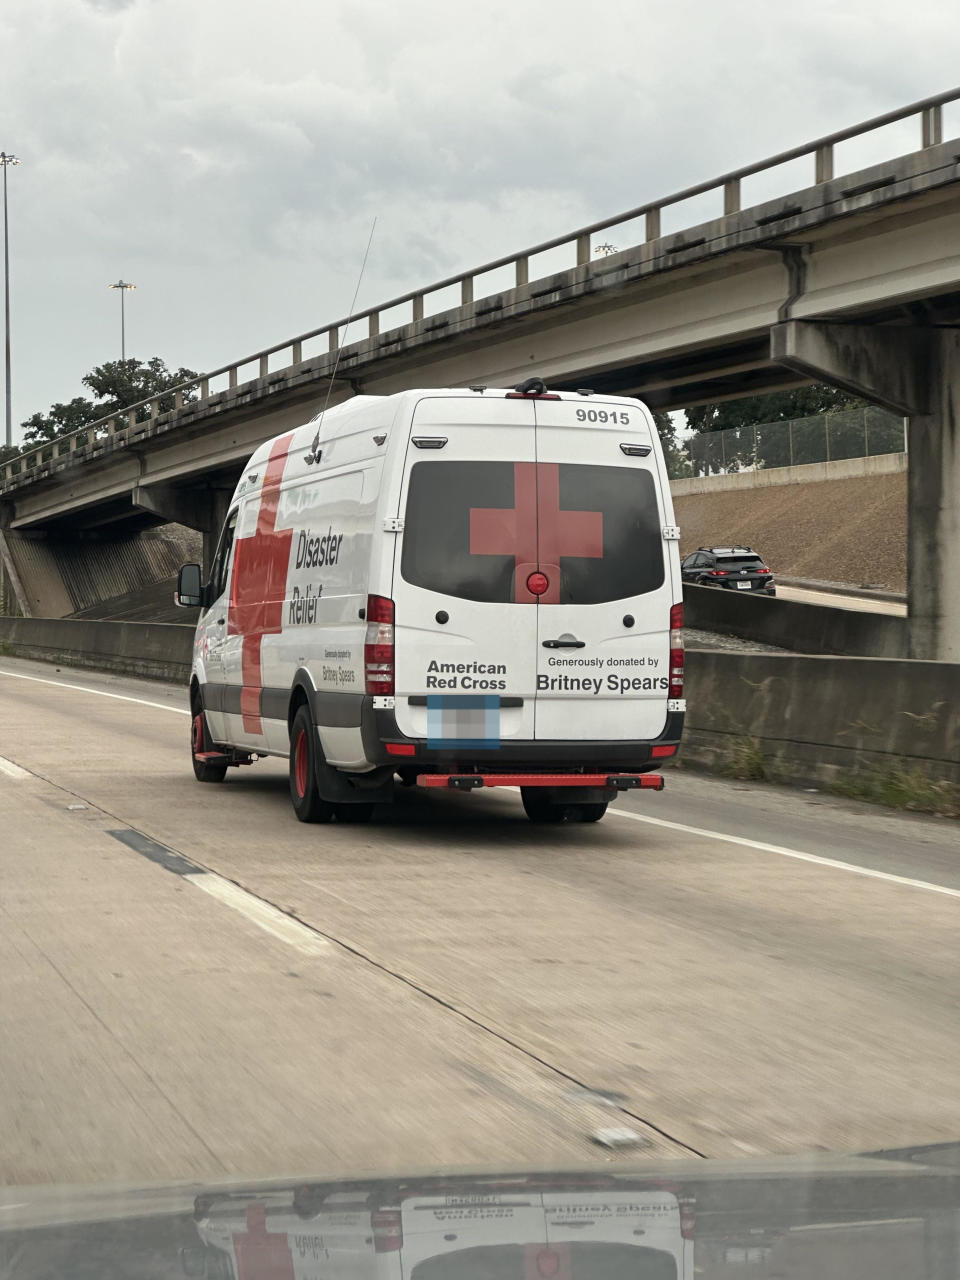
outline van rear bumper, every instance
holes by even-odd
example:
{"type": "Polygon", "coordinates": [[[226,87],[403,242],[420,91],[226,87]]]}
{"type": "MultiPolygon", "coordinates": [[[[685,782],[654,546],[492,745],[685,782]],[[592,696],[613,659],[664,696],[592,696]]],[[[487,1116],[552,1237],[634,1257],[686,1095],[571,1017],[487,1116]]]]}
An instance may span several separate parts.
{"type": "Polygon", "coordinates": [[[592,772],[619,771],[643,772],[659,768],[676,753],[653,755],[653,747],[679,746],[684,720],[684,712],[668,712],[663,733],[657,739],[640,741],[580,740],[509,741],[492,750],[464,749],[456,750],[432,748],[425,739],[411,738],[399,732],[394,711],[373,708],[373,699],[365,696],[361,714],[361,732],[365,758],[373,765],[388,765],[397,770],[453,772],[475,769],[486,773],[513,770],[518,766],[530,766],[535,769],[559,772],[587,769],[592,772]],[[388,745],[405,747],[403,755],[388,751],[388,745]]]}

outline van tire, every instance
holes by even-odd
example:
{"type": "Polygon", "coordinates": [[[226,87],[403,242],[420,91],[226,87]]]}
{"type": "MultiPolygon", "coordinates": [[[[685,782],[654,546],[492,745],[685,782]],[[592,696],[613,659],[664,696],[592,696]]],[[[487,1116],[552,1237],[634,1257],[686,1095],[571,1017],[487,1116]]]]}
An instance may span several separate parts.
{"type": "Polygon", "coordinates": [[[562,823],[570,817],[571,806],[556,802],[544,795],[541,788],[522,787],[521,792],[521,798],[524,809],[529,820],[538,823],[562,823]]]}
{"type": "Polygon", "coordinates": [[[593,803],[581,804],[576,807],[576,817],[577,821],[588,823],[597,822],[603,818],[607,810],[608,806],[606,802],[597,802],[593,803]]]}
{"type": "Polygon", "coordinates": [[[334,814],[334,806],[321,798],[318,785],[318,763],[319,743],[308,705],[303,704],[296,710],[290,734],[289,771],[290,794],[295,813],[299,821],[306,823],[323,823],[331,821],[334,814]]]}
{"type": "Polygon", "coordinates": [[[213,748],[212,742],[202,706],[198,701],[194,701],[191,728],[191,757],[196,780],[205,783],[221,783],[226,779],[227,765],[213,764],[196,759],[198,754],[213,748]]]}

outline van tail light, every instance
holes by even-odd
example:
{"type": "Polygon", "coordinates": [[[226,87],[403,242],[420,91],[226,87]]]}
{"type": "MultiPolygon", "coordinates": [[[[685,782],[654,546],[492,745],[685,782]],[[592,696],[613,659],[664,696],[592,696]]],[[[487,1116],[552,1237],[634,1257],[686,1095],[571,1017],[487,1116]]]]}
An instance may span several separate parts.
{"type": "Polygon", "coordinates": [[[708,576],[715,577],[728,576],[729,571],[715,569],[708,572],[708,576]]]}
{"type": "Polygon", "coordinates": [[[771,575],[771,570],[766,567],[761,567],[756,570],[758,575],[771,575]]]}
{"type": "Polygon", "coordinates": [[[366,614],[367,623],[364,648],[365,688],[367,694],[380,695],[393,695],[395,690],[394,631],[394,602],[390,599],[370,594],[367,599],[366,614]]]}
{"type": "Polygon", "coordinates": [[[669,688],[667,698],[674,699],[683,698],[684,667],[683,604],[676,604],[671,607],[670,614],[669,688]]]}
{"type": "Polygon", "coordinates": [[[403,1243],[402,1216],[400,1211],[394,1210],[381,1210],[372,1212],[371,1223],[373,1232],[375,1253],[393,1252],[400,1250],[403,1243]]]}
{"type": "Polygon", "coordinates": [[[695,1201],[691,1198],[683,1198],[679,1198],[679,1208],[681,1235],[684,1239],[693,1239],[696,1215],[695,1210],[695,1201]]]}

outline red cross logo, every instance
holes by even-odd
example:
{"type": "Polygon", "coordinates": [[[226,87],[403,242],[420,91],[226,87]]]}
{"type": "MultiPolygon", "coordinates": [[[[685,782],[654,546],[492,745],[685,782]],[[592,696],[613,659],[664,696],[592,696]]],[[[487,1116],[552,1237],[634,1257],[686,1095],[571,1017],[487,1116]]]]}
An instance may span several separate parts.
{"type": "Polygon", "coordinates": [[[470,513],[470,555],[512,555],[515,562],[515,602],[560,603],[560,559],[567,556],[603,558],[603,516],[601,512],[564,510],[559,505],[559,463],[514,463],[514,508],[471,508],[470,513]],[[549,581],[548,592],[538,597],[529,592],[526,583],[530,573],[537,570],[545,573],[549,581]]]}
{"type": "Polygon", "coordinates": [[[275,530],[279,500],[279,490],[293,433],[276,440],[271,450],[262,485],[260,506],[254,535],[236,541],[227,624],[228,634],[242,634],[241,671],[241,708],[243,728],[250,733],[263,734],[259,700],[262,689],[261,643],[263,635],[281,633],[292,530],[275,530]]]}
{"type": "Polygon", "coordinates": [[[295,1280],[295,1271],[293,1259],[286,1233],[271,1233],[267,1231],[265,1206],[261,1201],[248,1205],[246,1212],[246,1232],[233,1234],[234,1250],[237,1262],[238,1280],[295,1280]]]}

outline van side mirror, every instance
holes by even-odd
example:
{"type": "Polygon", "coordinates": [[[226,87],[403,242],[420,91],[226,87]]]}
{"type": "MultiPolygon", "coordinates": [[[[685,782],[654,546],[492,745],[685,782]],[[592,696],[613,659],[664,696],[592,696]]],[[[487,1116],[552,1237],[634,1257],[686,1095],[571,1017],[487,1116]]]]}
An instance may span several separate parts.
{"type": "Polygon", "coordinates": [[[194,607],[203,606],[206,602],[200,564],[184,564],[179,571],[175,603],[182,607],[194,607]]]}

